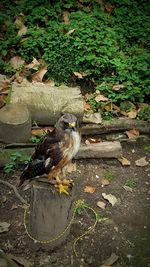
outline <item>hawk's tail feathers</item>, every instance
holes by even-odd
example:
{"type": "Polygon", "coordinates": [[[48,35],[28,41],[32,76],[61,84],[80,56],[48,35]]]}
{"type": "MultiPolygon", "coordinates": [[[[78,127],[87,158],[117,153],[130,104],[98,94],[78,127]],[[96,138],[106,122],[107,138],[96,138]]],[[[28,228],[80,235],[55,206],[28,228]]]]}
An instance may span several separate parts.
{"type": "Polygon", "coordinates": [[[35,160],[31,162],[30,162],[23,172],[20,177],[20,182],[18,186],[19,187],[26,181],[24,180],[29,180],[34,177],[42,175],[45,173],[45,169],[44,160],[35,160]]]}

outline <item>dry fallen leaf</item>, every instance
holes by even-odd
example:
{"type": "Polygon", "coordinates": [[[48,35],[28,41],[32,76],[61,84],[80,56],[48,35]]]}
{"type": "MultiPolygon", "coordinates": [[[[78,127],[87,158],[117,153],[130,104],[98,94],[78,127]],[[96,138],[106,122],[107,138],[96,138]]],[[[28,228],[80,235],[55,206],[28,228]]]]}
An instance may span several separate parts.
{"type": "Polygon", "coordinates": [[[67,35],[73,34],[72,33],[76,30],[74,29],[70,30],[67,32],[67,35]]]}
{"type": "Polygon", "coordinates": [[[132,119],[136,118],[137,115],[137,111],[133,110],[129,112],[127,112],[127,116],[132,119]]]}
{"type": "Polygon", "coordinates": [[[67,172],[70,173],[77,171],[76,170],[76,163],[74,163],[70,162],[67,166],[67,172]]]}
{"type": "Polygon", "coordinates": [[[18,36],[20,36],[20,37],[26,34],[27,32],[27,27],[24,25],[22,25],[22,26],[18,32],[18,36]]]}
{"type": "Polygon", "coordinates": [[[104,6],[104,10],[110,15],[111,15],[113,10],[114,6],[113,6],[110,4],[105,4],[104,6]]]}
{"type": "Polygon", "coordinates": [[[53,131],[53,127],[45,127],[41,129],[32,129],[31,133],[32,135],[33,136],[41,136],[48,132],[52,132],[53,131]]]}
{"type": "Polygon", "coordinates": [[[99,180],[101,181],[100,182],[102,187],[106,186],[110,184],[109,180],[108,180],[104,178],[103,178],[99,180]]]}
{"type": "Polygon", "coordinates": [[[112,88],[112,90],[119,91],[119,90],[124,88],[124,85],[118,84],[116,86],[115,84],[112,88]]]}
{"type": "Polygon", "coordinates": [[[124,191],[131,192],[132,194],[133,190],[131,187],[130,187],[125,185],[122,187],[126,190],[124,191]]]}
{"type": "Polygon", "coordinates": [[[129,160],[124,157],[120,157],[122,158],[118,158],[119,162],[124,166],[130,166],[130,164],[131,164],[129,160]]]}
{"type": "Polygon", "coordinates": [[[146,157],[143,157],[135,161],[136,166],[143,167],[148,165],[149,163],[150,162],[146,161],[146,157]]]}
{"type": "Polygon", "coordinates": [[[23,17],[22,14],[19,15],[14,18],[16,18],[14,22],[14,23],[17,28],[21,28],[23,24],[22,17],[23,17]]]}
{"type": "Polygon", "coordinates": [[[104,210],[106,206],[106,204],[104,202],[100,201],[98,201],[97,204],[98,207],[104,210]]]}
{"type": "Polygon", "coordinates": [[[96,190],[96,188],[91,186],[87,186],[84,188],[84,192],[89,193],[94,193],[96,190]]]}
{"type": "Polygon", "coordinates": [[[24,65],[25,61],[19,56],[14,56],[16,57],[11,58],[9,62],[12,68],[13,67],[15,69],[17,69],[24,65]]]}
{"type": "Polygon", "coordinates": [[[70,23],[69,18],[69,12],[67,11],[63,11],[62,16],[63,16],[63,20],[65,24],[69,24],[70,23]]]}
{"type": "Polygon", "coordinates": [[[108,266],[108,267],[113,265],[119,258],[119,256],[114,253],[112,253],[110,257],[102,263],[104,264],[99,267],[107,266],[108,266]]]}
{"type": "Polygon", "coordinates": [[[114,110],[118,112],[119,113],[124,116],[128,116],[128,113],[127,112],[122,110],[117,106],[114,104],[112,104],[114,110]]]}
{"type": "Polygon", "coordinates": [[[86,100],[87,100],[91,98],[91,94],[87,93],[86,93],[84,97],[86,100]]]}
{"type": "Polygon", "coordinates": [[[98,89],[94,92],[98,95],[100,95],[100,91],[98,89]]]}
{"type": "Polygon", "coordinates": [[[107,111],[109,111],[113,109],[112,103],[108,103],[104,105],[103,108],[104,109],[107,111]]]}
{"type": "Polygon", "coordinates": [[[22,36],[26,34],[27,30],[27,28],[24,24],[22,19],[22,15],[19,16],[18,15],[14,23],[19,30],[18,32],[18,36],[22,36]]]}
{"type": "Polygon", "coordinates": [[[84,72],[73,72],[75,76],[79,78],[79,79],[83,79],[87,74],[84,72]]]}
{"type": "Polygon", "coordinates": [[[37,59],[33,57],[33,59],[31,63],[27,65],[26,64],[26,69],[31,69],[38,70],[38,68],[40,64],[40,63],[37,59]]]}
{"type": "Polygon", "coordinates": [[[120,112],[120,108],[114,104],[113,105],[113,109],[117,111],[118,112],[120,112]]]}
{"type": "Polygon", "coordinates": [[[139,135],[139,130],[137,129],[133,129],[125,132],[127,135],[129,139],[133,139],[136,140],[138,138],[140,134],[139,135]]]}
{"type": "Polygon", "coordinates": [[[31,131],[32,135],[32,136],[36,136],[41,135],[45,132],[44,131],[43,129],[34,129],[31,131]]]}
{"type": "Polygon", "coordinates": [[[109,203],[113,206],[116,204],[117,200],[117,199],[114,195],[110,194],[102,193],[103,198],[109,201],[109,203]]]}
{"type": "Polygon", "coordinates": [[[90,110],[91,108],[90,104],[89,104],[85,102],[87,101],[83,100],[84,109],[86,110],[90,110]]]}
{"type": "Polygon", "coordinates": [[[127,117],[128,115],[128,113],[122,110],[121,109],[119,113],[122,115],[127,117]]]}
{"type": "Polygon", "coordinates": [[[102,142],[103,141],[99,138],[97,139],[93,138],[90,138],[86,140],[85,143],[85,144],[89,145],[87,144],[94,144],[102,142]]]}
{"type": "Polygon", "coordinates": [[[101,101],[105,101],[103,102],[110,100],[108,98],[103,95],[97,95],[95,98],[95,100],[97,103],[101,101]]]}
{"type": "Polygon", "coordinates": [[[45,65],[35,73],[32,75],[32,81],[35,82],[42,82],[43,78],[47,71],[48,65],[47,63],[46,65],[45,65]]]}
{"type": "Polygon", "coordinates": [[[50,85],[48,86],[54,87],[55,86],[55,82],[52,80],[47,80],[43,83],[50,85]]]}
{"type": "Polygon", "coordinates": [[[6,232],[9,231],[10,223],[4,222],[0,222],[0,233],[6,232]]]}

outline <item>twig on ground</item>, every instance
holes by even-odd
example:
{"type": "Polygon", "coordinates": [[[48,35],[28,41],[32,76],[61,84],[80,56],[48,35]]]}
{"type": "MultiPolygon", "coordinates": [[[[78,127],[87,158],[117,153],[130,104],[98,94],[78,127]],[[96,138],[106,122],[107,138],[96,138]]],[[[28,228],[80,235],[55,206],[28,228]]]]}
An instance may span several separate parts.
{"type": "Polygon", "coordinates": [[[0,179],[0,183],[1,183],[7,186],[12,189],[13,189],[14,192],[16,196],[22,203],[27,205],[28,204],[26,200],[20,195],[16,187],[8,182],[5,181],[0,179]]]}

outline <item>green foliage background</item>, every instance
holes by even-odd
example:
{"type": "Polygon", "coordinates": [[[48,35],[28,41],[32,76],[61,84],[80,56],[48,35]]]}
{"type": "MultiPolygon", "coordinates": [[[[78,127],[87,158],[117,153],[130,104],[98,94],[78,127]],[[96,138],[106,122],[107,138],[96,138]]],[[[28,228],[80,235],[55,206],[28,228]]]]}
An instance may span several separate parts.
{"type": "Polygon", "coordinates": [[[118,103],[125,100],[144,102],[150,92],[150,73],[149,69],[150,55],[149,51],[150,37],[150,6],[147,1],[123,0],[114,0],[102,2],[105,5],[113,7],[111,14],[107,13],[103,6],[96,1],[92,1],[84,0],[80,1],[70,0],[61,1],[35,0],[30,1],[24,0],[17,1],[5,0],[1,0],[0,22],[2,31],[1,35],[0,46],[1,57],[0,66],[4,74],[12,74],[14,71],[10,68],[9,63],[10,58],[16,55],[20,55],[27,62],[31,62],[34,57],[48,63],[48,71],[46,75],[46,79],[53,79],[58,83],[69,83],[74,72],[85,72],[86,74],[84,81],[89,84],[94,83],[98,90],[102,91],[112,101],[118,103]],[[21,37],[17,35],[18,30],[14,23],[16,17],[21,14],[24,24],[27,26],[28,30],[25,36],[21,37]],[[124,84],[123,90],[113,91],[111,87],[115,84],[124,84]],[[65,24],[63,18],[63,11],[69,11],[69,23],[65,24]],[[71,34],[67,34],[71,29],[76,29],[71,34]]]}

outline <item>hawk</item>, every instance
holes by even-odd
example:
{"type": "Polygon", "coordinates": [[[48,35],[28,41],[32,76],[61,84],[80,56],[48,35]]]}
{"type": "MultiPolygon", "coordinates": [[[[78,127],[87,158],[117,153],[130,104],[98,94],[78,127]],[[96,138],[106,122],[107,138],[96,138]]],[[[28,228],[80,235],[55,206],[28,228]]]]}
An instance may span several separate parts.
{"type": "Polygon", "coordinates": [[[65,167],[73,158],[77,153],[80,147],[81,137],[79,131],[79,127],[77,118],[72,114],[63,114],[58,121],[55,128],[52,132],[48,131],[45,136],[41,138],[40,142],[37,145],[29,163],[23,172],[20,177],[20,182],[19,187],[23,184],[25,180],[29,180],[34,177],[46,174],[48,175],[48,180],[51,182],[54,177],[56,180],[56,186],[61,194],[61,192],[68,194],[68,189],[71,183],[70,181],[65,179],[61,181],[59,177],[65,167]]]}

